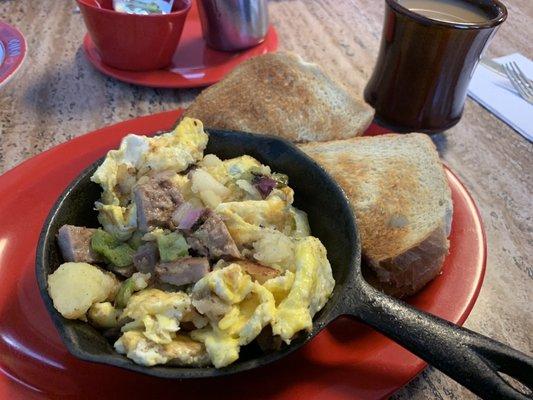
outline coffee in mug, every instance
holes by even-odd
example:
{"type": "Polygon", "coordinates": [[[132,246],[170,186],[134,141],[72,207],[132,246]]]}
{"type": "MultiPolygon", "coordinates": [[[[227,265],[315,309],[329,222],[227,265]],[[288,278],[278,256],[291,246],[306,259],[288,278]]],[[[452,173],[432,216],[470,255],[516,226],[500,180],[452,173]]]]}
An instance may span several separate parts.
{"type": "Polygon", "coordinates": [[[365,100],[376,109],[376,121],[398,132],[439,132],[456,124],[461,118],[470,80],[483,51],[499,25],[506,19],[507,13],[506,8],[497,0],[386,0],[385,18],[379,55],[372,75],[365,89],[365,100]]]}

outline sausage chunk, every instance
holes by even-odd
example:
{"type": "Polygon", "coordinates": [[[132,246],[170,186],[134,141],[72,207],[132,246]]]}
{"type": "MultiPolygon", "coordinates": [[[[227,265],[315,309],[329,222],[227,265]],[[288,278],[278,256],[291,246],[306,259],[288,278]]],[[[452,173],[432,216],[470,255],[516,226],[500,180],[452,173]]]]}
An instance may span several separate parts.
{"type": "Polygon", "coordinates": [[[195,283],[209,272],[209,262],[207,258],[203,257],[183,257],[173,262],[161,263],[155,267],[156,274],[161,282],[168,283],[176,286],[180,286],[195,283]]]}
{"type": "Polygon", "coordinates": [[[134,200],[137,207],[137,212],[138,226],[140,230],[146,232],[156,227],[167,228],[172,228],[172,214],[184,201],[183,197],[178,187],[165,175],[157,175],[148,178],[143,182],[136,185],[134,189],[134,200]]]}
{"type": "Polygon", "coordinates": [[[208,211],[205,220],[199,228],[188,237],[188,243],[192,249],[196,250],[199,254],[207,256],[211,259],[217,259],[221,258],[228,259],[240,259],[241,255],[234,240],[231,236],[226,226],[218,214],[208,211]]]}
{"type": "Polygon", "coordinates": [[[100,255],[93,251],[91,247],[91,238],[96,229],[81,227],[70,225],[63,225],[59,230],[57,237],[59,246],[63,257],[66,262],[78,262],[93,263],[103,261],[100,255]]]}

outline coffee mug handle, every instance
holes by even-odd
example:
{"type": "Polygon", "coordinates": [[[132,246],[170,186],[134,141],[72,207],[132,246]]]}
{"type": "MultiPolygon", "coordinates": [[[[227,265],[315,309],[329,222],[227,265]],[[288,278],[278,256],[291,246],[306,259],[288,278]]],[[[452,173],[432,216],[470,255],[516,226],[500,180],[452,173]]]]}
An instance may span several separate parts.
{"type": "Polygon", "coordinates": [[[427,313],[415,309],[402,301],[392,298],[380,292],[364,282],[358,288],[357,295],[346,302],[341,314],[350,315],[373,327],[484,399],[506,399],[527,400],[533,398],[512,387],[499,373],[507,375],[521,383],[531,391],[533,387],[533,358],[487,337],[427,313]]]}

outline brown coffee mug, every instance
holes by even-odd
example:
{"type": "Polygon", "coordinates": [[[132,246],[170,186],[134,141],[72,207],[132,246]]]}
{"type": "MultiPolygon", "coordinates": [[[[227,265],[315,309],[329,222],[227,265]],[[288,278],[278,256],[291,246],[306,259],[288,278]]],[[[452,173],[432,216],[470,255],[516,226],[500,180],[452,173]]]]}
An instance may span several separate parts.
{"type": "Polygon", "coordinates": [[[402,5],[396,0],[386,0],[384,27],[379,55],[374,71],[365,89],[365,100],[376,109],[376,121],[398,132],[420,131],[430,133],[442,131],[456,124],[460,119],[463,111],[470,79],[484,49],[498,27],[507,17],[507,9],[498,0],[462,0],[479,8],[488,18],[482,22],[467,23],[447,22],[430,18],[410,10],[402,5]]]}

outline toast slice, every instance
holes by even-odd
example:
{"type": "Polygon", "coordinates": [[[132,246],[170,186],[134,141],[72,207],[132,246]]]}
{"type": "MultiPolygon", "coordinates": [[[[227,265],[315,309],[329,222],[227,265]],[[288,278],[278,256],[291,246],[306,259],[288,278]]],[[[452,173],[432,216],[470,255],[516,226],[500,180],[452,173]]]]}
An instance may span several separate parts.
{"type": "Polygon", "coordinates": [[[296,54],[279,52],[268,54],[252,58],[236,68],[221,81],[202,92],[185,112],[184,116],[200,119],[205,127],[277,135],[293,142],[324,141],[354,137],[363,133],[371,123],[375,111],[362,100],[357,100],[345,90],[326,75],[317,65],[305,62],[296,54]]]}
{"type": "Polygon", "coordinates": [[[339,182],[353,204],[361,237],[363,256],[372,271],[368,279],[387,293],[400,297],[413,294],[440,273],[445,256],[448,251],[448,237],[451,228],[452,208],[451,193],[444,170],[433,142],[424,134],[413,133],[409,134],[391,134],[373,137],[363,137],[324,143],[313,143],[301,145],[301,149],[321,164],[339,182]]]}

